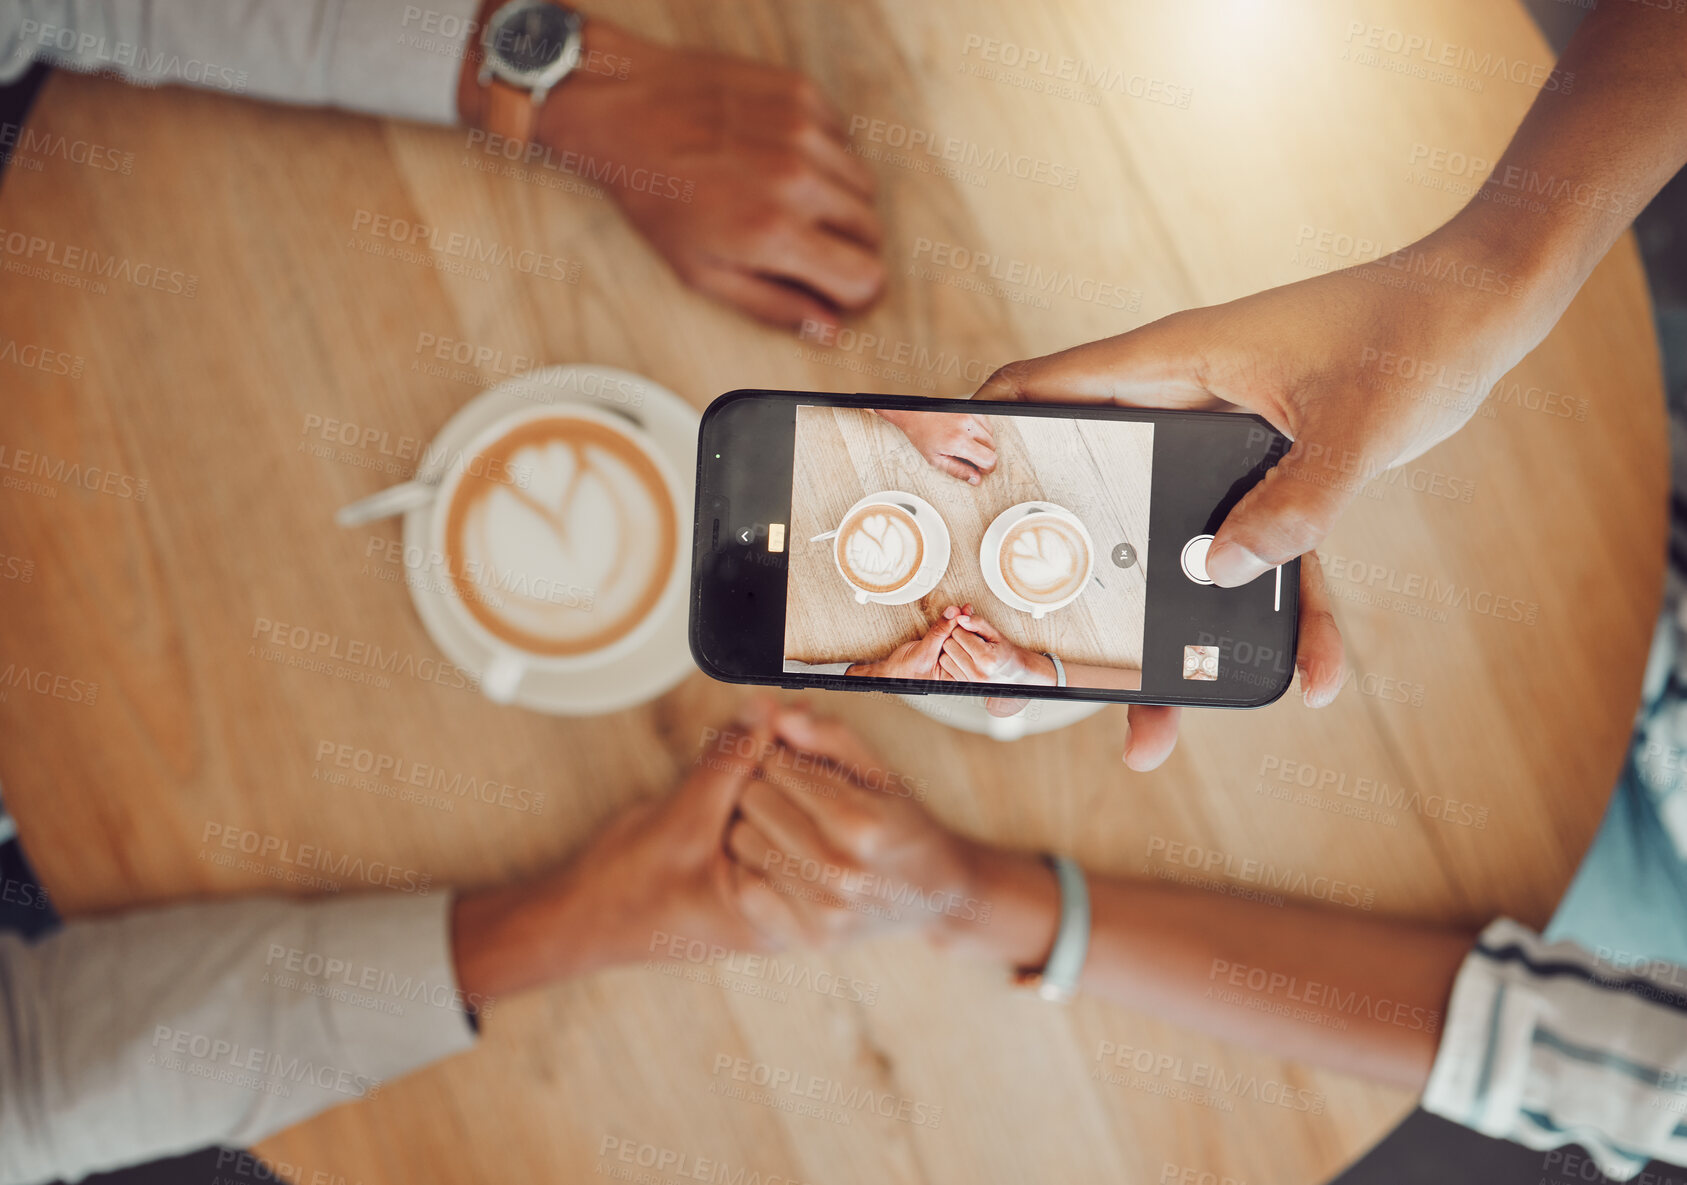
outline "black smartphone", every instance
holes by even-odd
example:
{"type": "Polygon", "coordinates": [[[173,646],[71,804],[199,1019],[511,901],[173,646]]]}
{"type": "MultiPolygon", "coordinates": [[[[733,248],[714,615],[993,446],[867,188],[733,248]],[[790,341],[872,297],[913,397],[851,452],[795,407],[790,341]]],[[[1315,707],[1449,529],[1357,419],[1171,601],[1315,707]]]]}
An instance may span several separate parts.
{"type": "Polygon", "coordinates": [[[1235,707],[1259,707],[1281,697],[1292,679],[1298,626],[1299,560],[1291,561],[1236,589],[1213,586],[1205,571],[1206,548],[1231,507],[1282,457],[1290,441],[1257,415],[739,389],[714,400],[700,423],[689,635],[695,662],[717,680],[747,684],[1235,707]]]}

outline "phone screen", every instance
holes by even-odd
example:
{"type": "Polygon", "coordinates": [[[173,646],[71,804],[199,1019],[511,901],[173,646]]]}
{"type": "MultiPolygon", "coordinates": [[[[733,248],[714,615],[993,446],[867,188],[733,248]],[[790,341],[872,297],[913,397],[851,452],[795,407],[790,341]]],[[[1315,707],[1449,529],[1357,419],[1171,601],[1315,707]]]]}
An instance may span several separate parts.
{"type": "Polygon", "coordinates": [[[716,403],[703,427],[692,636],[700,664],[722,677],[752,682],[1244,706],[1276,699],[1292,676],[1299,565],[1274,570],[1241,589],[1220,589],[1205,578],[1205,547],[1229,509],[1280,455],[1287,441],[1252,416],[758,391],[716,403]]]}

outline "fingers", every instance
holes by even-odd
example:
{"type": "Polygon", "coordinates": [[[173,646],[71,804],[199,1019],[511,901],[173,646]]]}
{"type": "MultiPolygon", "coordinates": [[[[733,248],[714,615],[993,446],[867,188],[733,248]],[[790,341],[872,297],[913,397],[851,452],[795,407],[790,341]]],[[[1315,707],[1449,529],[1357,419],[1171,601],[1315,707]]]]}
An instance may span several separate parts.
{"type": "Polygon", "coordinates": [[[1024,698],[992,697],[986,700],[986,710],[990,715],[1001,718],[1011,717],[1018,714],[1031,702],[1024,698]]]}
{"type": "Polygon", "coordinates": [[[691,282],[700,290],[740,309],[761,321],[780,327],[796,328],[811,322],[831,327],[838,323],[837,310],[795,284],[745,271],[725,264],[706,264],[695,269],[690,276],[691,282]]]}
{"type": "Polygon", "coordinates": [[[944,652],[963,656],[971,661],[976,668],[982,671],[990,662],[992,656],[992,643],[962,627],[955,631],[944,646],[944,652]]]}
{"type": "Polygon", "coordinates": [[[933,624],[916,645],[914,653],[922,665],[935,666],[939,655],[955,628],[957,619],[943,617],[933,624]]]}
{"type": "Polygon", "coordinates": [[[1175,748],[1181,709],[1176,707],[1145,705],[1131,705],[1128,710],[1129,731],[1123,754],[1124,763],[1132,769],[1141,772],[1153,770],[1163,763],[1175,748]]]}
{"type": "Polygon", "coordinates": [[[1130,332],[1038,358],[1009,363],[990,376],[972,398],[993,401],[1094,401],[1158,407],[1203,407],[1217,402],[1200,381],[1204,319],[1180,312],[1130,332]]]}
{"type": "Polygon", "coordinates": [[[773,736],[792,747],[825,757],[847,770],[854,768],[869,770],[883,769],[883,762],[854,732],[840,722],[815,716],[804,711],[787,708],[776,712],[772,719],[773,736]]]}
{"type": "Polygon", "coordinates": [[[823,228],[829,228],[869,250],[876,252],[883,242],[883,224],[870,199],[829,174],[807,172],[789,184],[786,196],[799,212],[823,228]]]}
{"type": "Polygon", "coordinates": [[[981,479],[978,470],[972,466],[947,454],[940,453],[931,458],[931,464],[944,473],[973,485],[978,485],[981,479]]]}
{"type": "Polygon", "coordinates": [[[885,268],[878,255],[857,243],[814,225],[791,226],[754,243],[748,261],[754,269],[801,284],[840,307],[852,309],[862,308],[877,298],[885,282],[885,268]]]}
{"type": "Polygon", "coordinates": [[[997,456],[993,448],[970,437],[961,437],[950,451],[954,455],[976,467],[983,474],[988,474],[996,468],[997,456]]]}
{"type": "Polygon", "coordinates": [[[878,186],[877,176],[864,160],[848,151],[847,139],[842,136],[841,123],[836,136],[829,129],[811,125],[798,133],[797,146],[812,163],[826,175],[865,203],[870,203],[876,194],[878,186]]]}
{"type": "Polygon", "coordinates": [[[764,841],[751,865],[759,872],[768,873],[768,856],[782,857],[785,853],[821,857],[827,849],[813,818],[799,799],[768,782],[758,779],[749,783],[739,805],[743,818],[755,826],[753,838],[764,841]]]}
{"type": "Polygon", "coordinates": [[[1324,707],[1334,700],[1341,688],[1345,672],[1343,646],[1339,625],[1334,617],[1318,554],[1314,551],[1301,556],[1300,629],[1297,650],[1296,665],[1301,677],[1303,698],[1308,707],[1324,707]]]}
{"type": "Polygon", "coordinates": [[[963,615],[958,619],[958,623],[963,629],[976,635],[991,643],[998,643],[1002,641],[1003,637],[997,628],[987,620],[973,615],[970,604],[963,615]]]}
{"type": "Polygon", "coordinates": [[[769,881],[742,863],[734,862],[729,865],[731,889],[740,912],[752,928],[760,934],[767,943],[775,949],[803,943],[807,938],[806,930],[789,901],[773,889],[769,881]]]}
{"type": "Polygon", "coordinates": [[[963,650],[946,648],[939,660],[940,669],[956,681],[979,682],[989,682],[971,658],[963,650]]]}
{"type": "Polygon", "coordinates": [[[696,769],[681,787],[682,804],[687,813],[686,826],[698,829],[695,834],[719,837],[763,754],[771,749],[774,704],[767,697],[758,695],[746,700],[735,723],[721,731],[717,738],[705,746],[696,769]]]}
{"type": "Polygon", "coordinates": [[[1303,437],[1233,508],[1217,532],[1207,555],[1208,575],[1221,587],[1233,587],[1247,583],[1271,568],[1310,551],[1319,545],[1342,511],[1357,495],[1361,482],[1327,460],[1333,452],[1357,457],[1354,451],[1309,445],[1303,437]]]}

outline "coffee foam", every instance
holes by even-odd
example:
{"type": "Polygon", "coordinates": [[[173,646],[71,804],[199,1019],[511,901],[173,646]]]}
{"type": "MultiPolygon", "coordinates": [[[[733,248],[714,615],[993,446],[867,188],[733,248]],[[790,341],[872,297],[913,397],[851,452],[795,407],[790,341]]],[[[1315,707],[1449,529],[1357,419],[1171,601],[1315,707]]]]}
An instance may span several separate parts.
{"type": "Polygon", "coordinates": [[[487,631],[512,646],[534,654],[554,656],[586,654],[618,642],[652,612],[668,584],[676,560],[677,518],[669,488],[660,470],[633,439],[597,421],[560,415],[523,423],[480,453],[487,464],[461,478],[448,509],[445,537],[447,568],[462,603],[487,631]],[[561,586],[584,594],[560,599],[545,592],[561,586]],[[524,487],[510,480],[511,473],[527,478],[524,487]]]}
{"type": "Polygon", "coordinates": [[[1010,527],[1003,537],[1000,553],[1000,565],[1004,582],[1016,595],[1033,604],[1052,604],[1066,599],[1082,588],[1089,562],[1089,549],[1081,532],[1065,519],[1052,514],[1041,513],[1031,515],[1010,527]]]}
{"type": "Polygon", "coordinates": [[[923,558],[924,544],[914,519],[898,507],[876,504],[861,508],[839,528],[836,545],[840,566],[858,587],[873,593],[889,593],[900,589],[915,575],[923,558]]]}

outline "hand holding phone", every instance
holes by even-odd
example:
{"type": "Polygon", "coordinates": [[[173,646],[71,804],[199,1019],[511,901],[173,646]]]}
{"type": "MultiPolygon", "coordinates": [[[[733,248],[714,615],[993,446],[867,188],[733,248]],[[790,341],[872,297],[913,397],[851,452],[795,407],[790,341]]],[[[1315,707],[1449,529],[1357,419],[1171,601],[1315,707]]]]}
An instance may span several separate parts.
{"type": "Polygon", "coordinates": [[[852,689],[1111,700],[1116,702],[1255,707],[1281,696],[1293,675],[1299,584],[1294,562],[1236,590],[1218,588],[1204,572],[1203,554],[1223,516],[1283,454],[1288,441],[1257,417],[1096,407],[983,406],[965,401],[744,390],[721,397],[705,414],[701,431],[691,619],[692,652],[703,669],[727,681],[852,689]]]}

